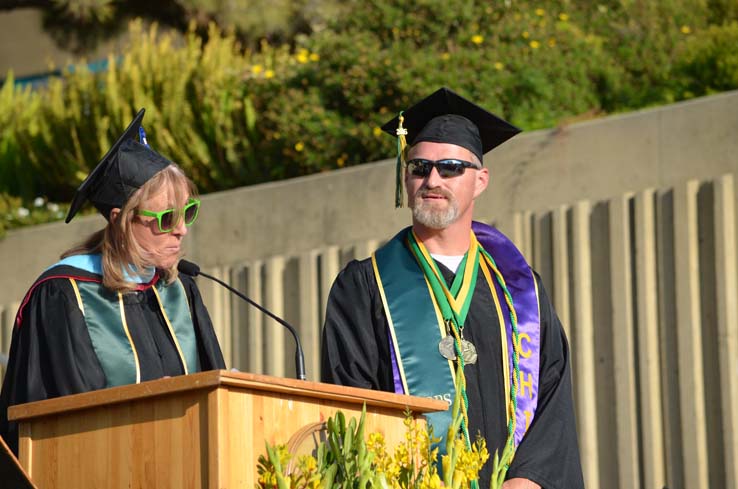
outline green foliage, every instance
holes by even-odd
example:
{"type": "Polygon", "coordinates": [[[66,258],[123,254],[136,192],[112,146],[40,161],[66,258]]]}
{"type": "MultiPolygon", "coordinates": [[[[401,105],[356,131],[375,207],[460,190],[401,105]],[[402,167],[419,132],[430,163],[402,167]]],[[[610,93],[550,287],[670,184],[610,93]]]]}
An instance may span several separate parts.
{"type": "Polygon", "coordinates": [[[681,98],[689,98],[734,89],[738,86],[738,29],[738,22],[734,21],[721,26],[711,26],[706,30],[698,32],[678,49],[679,58],[674,69],[676,82],[676,89],[681,98]]]}
{"type": "MultiPolygon", "coordinates": [[[[257,469],[259,475],[258,488],[265,489],[437,489],[443,486],[438,468],[438,449],[431,448],[432,432],[414,421],[410,412],[406,412],[405,422],[405,440],[390,450],[383,435],[377,431],[366,435],[364,429],[366,414],[365,408],[358,422],[354,417],[348,420],[340,410],[326,422],[326,440],[320,442],[314,455],[300,456],[293,470],[289,469],[293,456],[284,445],[271,446],[267,443],[267,455],[259,457],[257,469]]],[[[443,485],[451,489],[469,488],[472,480],[477,480],[479,471],[489,457],[485,442],[481,439],[468,448],[458,432],[461,416],[457,409],[454,413],[456,431],[449,430],[448,453],[441,458],[445,473],[443,485]]],[[[492,485],[490,489],[496,489],[501,486],[492,485]]]]}
{"type": "MultiPolygon", "coordinates": [[[[60,77],[50,79],[47,88],[33,92],[15,87],[10,76],[0,92],[0,120],[3,130],[0,142],[0,190],[17,195],[28,201],[38,195],[47,195],[52,199],[69,200],[78,185],[132,118],[138,108],[145,107],[147,112],[144,122],[151,146],[179,163],[205,192],[270,179],[272,172],[260,166],[255,146],[257,115],[247,93],[245,80],[250,68],[249,58],[266,57],[243,55],[232,35],[222,34],[213,26],[208,42],[204,43],[192,32],[182,39],[169,33],[159,35],[155,26],[146,31],[140,22],[131,24],[129,44],[120,58],[109,57],[110,68],[102,75],[93,75],[83,64],[68,70],[60,77]]],[[[289,57],[287,51],[267,48],[276,64],[289,57]]]]}
{"type": "MultiPolygon", "coordinates": [[[[120,57],[110,56],[108,72],[95,75],[81,65],[50,81],[47,88],[35,91],[14,87],[11,73],[0,93],[0,191],[21,198],[26,206],[39,194],[55,201],[69,201],[75,188],[140,106],[148,109],[145,121],[152,147],[182,165],[204,192],[308,174],[395,156],[395,141],[378,128],[400,110],[445,84],[526,130],[545,128],[577,120],[738,88],[736,44],[738,37],[738,8],[733,0],[603,0],[595,3],[582,0],[521,0],[494,2],[478,0],[418,0],[411,5],[393,0],[351,0],[344,2],[345,12],[329,22],[321,20],[283,46],[262,42],[257,49],[244,49],[235,33],[211,27],[205,36],[194,26],[182,36],[132,23],[120,57]]],[[[304,13],[325,3],[287,2],[304,13]]],[[[191,1],[186,9],[214,8],[221,3],[191,1]]],[[[119,5],[105,0],[94,0],[90,5],[119,5]]]]}

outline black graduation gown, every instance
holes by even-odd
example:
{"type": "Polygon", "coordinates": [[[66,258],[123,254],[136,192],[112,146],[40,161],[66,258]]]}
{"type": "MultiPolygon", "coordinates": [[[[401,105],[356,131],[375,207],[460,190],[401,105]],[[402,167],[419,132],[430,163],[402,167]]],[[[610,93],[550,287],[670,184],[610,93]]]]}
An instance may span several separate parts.
{"type": "MultiPolygon", "coordinates": [[[[518,477],[530,479],[546,489],[576,489],[584,487],[579,456],[573,407],[569,353],[565,334],[538,276],[536,275],[539,290],[542,340],[540,357],[539,398],[534,421],[520,444],[507,474],[508,479],[518,477]]],[[[353,261],[339,274],[330,292],[322,341],[321,376],[324,382],[393,392],[394,387],[386,316],[370,259],[362,261],[353,261]]],[[[501,453],[507,434],[499,323],[491,293],[483,274],[479,273],[463,335],[476,346],[479,355],[477,364],[465,366],[469,410],[469,432],[473,440],[479,432],[486,440],[491,457],[480,474],[480,488],[489,488],[493,455],[496,449],[501,453]]],[[[450,287],[455,275],[442,264],[437,263],[450,287]]]]}
{"type": "MultiPolygon", "coordinates": [[[[38,280],[21,308],[22,321],[14,326],[7,370],[0,395],[0,433],[17,455],[17,425],[7,421],[7,408],[13,405],[100,389],[106,387],[106,378],[93,347],[84,318],[77,304],[77,298],[67,278],[48,278],[52,276],[100,277],[70,266],[57,266],[44,273],[38,280]]],[[[152,289],[124,294],[124,308],[131,336],[138,354],[142,381],[183,374],[184,370],[152,289]]],[[[187,296],[196,337],[200,370],[225,369],[224,360],[209,316],[196,285],[191,277],[179,275],[187,296]]]]}

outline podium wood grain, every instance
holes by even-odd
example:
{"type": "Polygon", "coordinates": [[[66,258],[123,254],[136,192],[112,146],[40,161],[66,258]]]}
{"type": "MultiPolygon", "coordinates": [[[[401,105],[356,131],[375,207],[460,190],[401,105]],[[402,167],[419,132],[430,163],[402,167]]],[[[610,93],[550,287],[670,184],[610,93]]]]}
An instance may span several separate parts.
{"type": "Polygon", "coordinates": [[[306,425],[325,420],[340,409],[348,417],[360,417],[363,404],[367,405],[366,432],[381,431],[391,446],[405,439],[404,412],[409,408],[419,422],[423,422],[422,413],[447,409],[446,403],[428,399],[326,384],[227,371],[211,371],[91,392],[11,407],[8,416],[20,423],[19,458],[24,469],[38,488],[251,488],[256,484],[256,464],[259,455],[265,452],[265,443],[286,443],[292,435],[306,425]]]}

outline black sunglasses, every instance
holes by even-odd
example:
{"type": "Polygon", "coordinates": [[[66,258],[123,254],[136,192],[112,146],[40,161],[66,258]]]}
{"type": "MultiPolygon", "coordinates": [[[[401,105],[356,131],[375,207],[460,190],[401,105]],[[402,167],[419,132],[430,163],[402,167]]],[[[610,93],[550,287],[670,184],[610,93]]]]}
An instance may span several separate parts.
{"type": "Polygon", "coordinates": [[[417,177],[427,177],[431,173],[434,166],[441,177],[446,178],[463,175],[467,168],[480,170],[481,166],[475,164],[467,161],[455,159],[443,159],[434,161],[420,158],[416,158],[407,161],[407,168],[410,174],[417,177]]]}

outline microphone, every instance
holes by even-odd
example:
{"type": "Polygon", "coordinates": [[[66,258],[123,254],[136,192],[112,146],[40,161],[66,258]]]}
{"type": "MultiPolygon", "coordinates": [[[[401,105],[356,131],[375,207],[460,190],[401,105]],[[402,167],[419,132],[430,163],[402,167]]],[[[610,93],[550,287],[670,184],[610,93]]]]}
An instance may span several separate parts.
{"type": "Polygon", "coordinates": [[[304,361],[304,355],[298,334],[294,327],[262,306],[252,300],[231,286],[217,278],[202,272],[197,264],[186,260],[180,260],[177,267],[179,272],[193,277],[202,276],[214,281],[258,309],[265,314],[276,321],[289,330],[295,340],[296,346],[295,358],[296,366],[296,378],[300,380],[306,380],[305,366],[304,361]]]}

